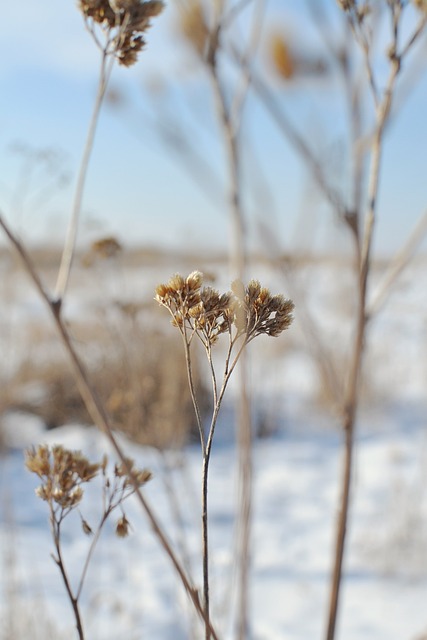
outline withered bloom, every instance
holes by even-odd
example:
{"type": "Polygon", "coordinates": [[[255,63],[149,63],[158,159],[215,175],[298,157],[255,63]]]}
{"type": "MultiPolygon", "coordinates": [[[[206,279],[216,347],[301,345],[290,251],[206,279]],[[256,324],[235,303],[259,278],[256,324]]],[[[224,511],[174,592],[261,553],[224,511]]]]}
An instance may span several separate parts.
{"type": "Polygon", "coordinates": [[[290,300],[285,298],[281,295],[271,295],[270,291],[266,288],[261,286],[259,282],[255,280],[251,280],[245,290],[242,283],[237,281],[232,284],[232,289],[235,294],[236,300],[236,325],[239,332],[246,334],[248,341],[261,334],[265,334],[274,337],[278,336],[283,331],[289,327],[293,320],[294,303],[290,300]]]}
{"type": "Polygon", "coordinates": [[[156,299],[158,303],[168,309],[172,316],[172,325],[182,328],[185,320],[189,318],[189,310],[199,304],[201,300],[200,292],[203,279],[202,273],[198,271],[193,271],[185,280],[180,274],[176,274],[171,278],[167,284],[161,284],[156,287],[156,299]]]}
{"type": "Polygon", "coordinates": [[[231,302],[232,298],[232,293],[227,293],[220,295],[218,291],[210,287],[204,287],[200,293],[200,301],[194,306],[189,309],[189,316],[194,322],[195,329],[202,334],[208,344],[213,345],[217,340],[219,335],[230,330],[234,315],[231,302]]]}
{"type": "Polygon", "coordinates": [[[147,469],[139,469],[135,468],[133,459],[126,458],[126,464],[123,462],[116,464],[114,468],[114,473],[117,478],[123,478],[123,487],[132,487],[136,483],[140,487],[147,483],[152,477],[152,473],[147,469]]]}
{"type": "Polygon", "coordinates": [[[229,332],[234,324],[238,336],[245,335],[247,343],[258,335],[265,334],[274,337],[289,327],[293,320],[292,312],[295,304],[281,295],[271,295],[270,291],[254,279],[245,287],[239,280],[232,283],[232,292],[222,294],[210,287],[201,287],[203,277],[200,272],[194,272],[185,279],[177,273],[167,284],[160,284],[156,289],[156,299],[160,305],[166,307],[172,315],[172,323],[183,332],[185,324],[201,338],[205,346],[214,344],[222,333],[229,332]]]}
{"type": "Polygon", "coordinates": [[[42,499],[49,502],[54,502],[64,508],[70,509],[74,507],[81,501],[83,494],[82,483],[88,482],[98,474],[101,465],[91,463],[78,451],[72,451],[65,449],[60,445],[55,445],[51,449],[45,444],[27,451],[25,463],[28,470],[38,475],[42,480],[42,485],[36,490],[36,494],[42,499]]]}
{"type": "Polygon", "coordinates": [[[110,46],[107,52],[114,55],[121,64],[128,67],[134,64],[137,60],[138,53],[142,50],[145,44],[144,33],[150,26],[151,19],[162,12],[164,5],[161,0],[79,0],[78,5],[85,19],[90,20],[99,25],[106,31],[110,33],[109,40],[110,46]],[[114,37],[110,36],[114,33],[114,37]]]}
{"type": "Polygon", "coordinates": [[[130,524],[125,515],[123,514],[121,518],[118,521],[116,525],[116,535],[121,538],[127,537],[129,533],[129,530],[130,524]]]}

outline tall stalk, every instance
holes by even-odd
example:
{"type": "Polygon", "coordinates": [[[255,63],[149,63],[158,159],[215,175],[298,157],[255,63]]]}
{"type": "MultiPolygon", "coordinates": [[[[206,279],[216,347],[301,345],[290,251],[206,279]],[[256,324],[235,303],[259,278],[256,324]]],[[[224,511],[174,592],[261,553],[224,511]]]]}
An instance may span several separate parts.
{"type": "Polygon", "coordinates": [[[114,62],[114,58],[110,56],[105,48],[102,51],[99,78],[97,92],[93,110],[89,125],[85,144],[81,161],[79,168],[72,210],[62,254],[61,262],[58,274],[55,292],[55,298],[59,303],[63,299],[68,285],[76,243],[79,221],[89,164],[94,145],[96,131],[103,102],[114,62]]]}
{"type": "MultiPolygon", "coordinates": [[[[357,410],[359,402],[359,386],[368,320],[368,311],[367,296],[371,263],[371,254],[373,235],[376,218],[382,156],[385,130],[390,115],[397,77],[401,69],[402,59],[419,36],[427,22],[427,17],[423,16],[405,46],[399,52],[399,30],[403,6],[399,1],[388,4],[391,14],[392,44],[389,50],[390,69],[388,81],[381,97],[378,91],[375,76],[371,61],[371,46],[363,31],[363,18],[350,11],[349,19],[356,41],[360,44],[365,60],[368,80],[375,106],[376,123],[371,148],[371,161],[367,197],[367,207],[364,220],[362,238],[356,237],[358,276],[358,306],[356,322],[356,331],[348,379],[343,401],[344,458],[341,485],[341,493],[335,543],[335,553],[330,588],[328,616],[325,640],[334,640],[335,636],[342,577],[342,569],[349,513],[354,446],[354,436],[357,410]]],[[[356,228],[360,229],[362,225],[358,224],[356,228]]]]}
{"type": "Polygon", "coordinates": [[[258,281],[253,281],[245,288],[241,282],[235,282],[232,286],[233,291],[221,295],[210,287],[202,287],[203,275],[196,271],[185,278],[178,274],[172,277],[168,283],[158,285],[156,289],[156,300],[169,311],[172,317],[172,324],[179,329],[183,340],[191,395],[199,429],[202,457],[202,506],[201,510],[202,526],[203,601],[205,624],[205,640],[210,640],[211,636],[210,624],[209,535],[208,496],[209,470],[213,441],[219,413],[227,386],[237,364],[249,342],[262,333],[276,337],[292,323],[293,302],[280,296],[272,296],[267,288],[262,288],[258,281]],[[191,372],[191,345],[195,337],[202,343],[209,363],[212,384],[213,408],[209,427],[206,433],[203,424],[191,372]],[[228,347],[223,370],[221,386],[217,385],[217,377],[212,355],[212,348],[217,342],[221,334],[228,334],[228,347]]]}

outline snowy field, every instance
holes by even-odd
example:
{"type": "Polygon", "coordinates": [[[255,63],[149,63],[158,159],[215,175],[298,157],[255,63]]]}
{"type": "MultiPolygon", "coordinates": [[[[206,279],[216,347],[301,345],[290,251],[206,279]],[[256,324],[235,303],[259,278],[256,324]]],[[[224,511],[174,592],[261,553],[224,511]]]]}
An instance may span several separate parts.
{"type": "MultiPolygon", "coordinates": [[[[405,274],[383,312],[371,327],[367,364],[370,383],[376,391],[364,403],[358,422],[352,505],[337,637],[341,640],[420,640],[427,636],[427,297],[425,291],[425,265],[424,261],[405,274]]],[[[275,415],[274,433],[254,443],[255,486],[251,570],[251,640],[320,640],[325,632],[327,604],[342,457],[342,438],[335,419],[316,399],[316,371],[301,342],[294,338],[292,349],[274,352],[279,341],[254,345],[253,381],[262,392],[263,402],[275,415]]],[[[48,432],[35,416],[9,412],[1,422],[9,444],[0,461],[0,639],[75,638],[72,615],[58,570],[50,556],[52,549],[46,505],[33,495],[38,481],[23,468],[23,449],[33,443],[61,443],[72,449],[81,449],[88,458],[98,461],[109,447],[95,428],[69,425],[48,432]]],[[[105,530],[96,551],[83,594],[82,611],[88,640],[184,640],[203,637],[181,586],[138,507],[131,499],[125,509],[133,530],[125,540],[116,537],[111,526],[105,530]]],[[[126,449],[139,465],[152,469],[154,478],[143,490],[180,554],[185,555],[194,582],[200,585],[199,477],[201,453],[196,445],[187,446],[183,452],[164,452],[137,446],[122,438],[126,449]]],[[[236,608],[234,592],[236,453],[228,404],[222,418],[213,451],[209,497],[211,530],[212,616],[221,638],[232,639],[236,608]]],[[[337,288],[327,266],[300,274],[300,283],[309,283],[309,306],[319,317],[326,341],[331,335],[344,348],[350,331],[342,319],[338,322],[330,293],[337,288]]],[[[78,580],[89,541],[82,533],[78,516],[65,524],[64,555],[73,582],[78,580]]],[[[85,520],[94,521],[99,513],[100,489],[95,480],[89,487],[80,509],[85,520]]],[[[6,326],[7,312],[25,318],[26,308],[40,309],[34,295],[14,300],[14,306],[1,311],[2,327],[6,326]]],[[[276,292],[285,290],[268,271],[256,275],[276,292]]],[[[69,315],[80,313],[84,302],[80,291],[70,303],[69,315]]],[[[337,294],[345,308],[342,291],[349,292],[345,272],[337,294]]],[[[11,354],[10,344],[3,333],[4,354],[11,354]]],[[[144,282],[144,291],[152,290],[149,275],[144,282]]],[[[287,334],[278,339],[286,344],[287,334]]]]}

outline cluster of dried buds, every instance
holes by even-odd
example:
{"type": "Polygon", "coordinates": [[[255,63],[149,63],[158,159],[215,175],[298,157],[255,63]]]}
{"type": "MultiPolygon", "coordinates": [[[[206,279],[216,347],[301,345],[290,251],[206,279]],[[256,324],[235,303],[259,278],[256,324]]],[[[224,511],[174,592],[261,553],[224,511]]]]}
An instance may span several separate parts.
{"type": "Polygon", "coordinates": [[[98,474],[101,464],[93,464],[78,451],[70,451],[57,444],[50,449],[47,445],[41,445],[26,452],[26,466],[28,470],[38,475],[42,480],[42,484],[37,488],[36,493],[40,498],[50,503],[54,502],[64,509],[71,509],[79,503],[83,496],[83,490],[81,485],[90,481],[98,474]]]}
{"type": "Polygon", "coordinates": [[[90,20],[99,25],[110,34],[109,42],[110,46],[109,51],[113,53],[121,65],[128,67],[134,64],[137,60],[138,53],[142,50],[145,44],[144,33],[150,26],[150,20],[162,12],[164,5],[161,0],[79,0],[78,4],[79,8],[86,20],[90,20]],[[111,38],[113,31],[116,35],[111,38]]]}
{"type": "MultiPolygon", "coordinates": [[[[114,473],[111,479],[107,474],[108,459],[105,455],[100,463],[92,463],[78,451],[73,451],[66,449],[60,445],[55,445],[51,448],[47,445],[40,445],[27,451],[25,464],[29,471],[36,474],[43,482],[36,490],[36,495],[49,504],[53,520],[58,524],[80,503],[83,497],[83,490],[82,485],[89,482],[101,472],[103,477],[104,499],[104,518],[105,520],[116,507],[122,507],[124,500],[151,479],[151,472],[146,469],[139,469],[135,467],[133,460],[128,459],[114,466],[114,473]]],[[[129,523],[123,512],[116,526],[116,533],[120,538],[128,534],[129,523]]],[[[83,532],[91,535],[92,529],[86,520],[82,519],[83,532]]]]}
{"type": "Polygon", "coordinates": [[[156,289],[156,299],[160,305],[168,309],[172,317],[172,324],[180,329],[182,334],[198,335],[206,346],[214,344],[220,334],[228,332],[230,336],[234,326],[237,336],[244,335],[246,343],[261,334],[276,336],[289,327],[293,319],[292,312],[294,308],[293,302],[280,295],[273,295],[257,281],[253,280],[246,287],[238,280],[232,284],[232,291],[222,294],[210,287],[203,287],[203,274],[195,270],[186,279],[178,274],[174,275],[167,284],[159,284],[156,289]]]}

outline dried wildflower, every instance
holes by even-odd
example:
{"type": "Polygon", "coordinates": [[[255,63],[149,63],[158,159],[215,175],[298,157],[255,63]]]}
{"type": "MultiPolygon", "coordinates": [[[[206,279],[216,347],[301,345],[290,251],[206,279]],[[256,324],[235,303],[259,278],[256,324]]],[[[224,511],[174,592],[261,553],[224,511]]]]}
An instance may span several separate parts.
{"type": "Polygon", "coordinates": [[[133,487],[135,483],[140,487],[147,483],[152,477],[152,473],[147,469],[139,469],[135,468],[133,459],[126,458],[126,464],[123,462],[115,465],[114,469],[114,473],[117,478],[123,479],[123,488],[129,487],[133,487]]]}
{"type": "Polygon", "coordinates": [[[204,287],[200,293],[200,301],[189,310],[189,316],[193,320],[196,330],[204,336],[206,344],[213,345],[217,340],[219,335],[230,330],[234,315],[231,300],[232,294],[228,293],[220,295],[218,291],[210,287],[204,287]]]}
{"type": "Polygon", "coordinates": [[[127,537],[129,533],[129,528],[130,524],[125,515],[123,514],[121,518],[118,521],[116,525],[116,535],[121,538],[127,537]]]}
{"type": "Polygon", "coordinates": [[[36,449],[34,448],[26,452],[26,459],[25,463],[28,470],[36,474],[43,480],[43,484],[36,490],[36,494],[45,501],[54,502],[65,509],[72,509],[82,500],[83,491],[80,485],[93,479],[98,473],[100,465],[91,463],[78,451],[72,451],[65,449],[60,445],[54,445],[51,450],[47,445],[41,445],[36,449]]]}
{"type": "Polygon", "coordinates": [[[138,54],[145,45],[144,34],[149,27],[151,19],[162,12],[164,5],[161,0],[79,0],[78,6],[86,20],[90,20],[99,25],[108,33],[108,46],[107,53],[115,56],[120,64],[129,67],[136,62],[138,54]]]}
{"type": "Polygon", "coordinates": [[[160,305],[166,307],[172,315],[172,323],[183,332],[185,324],[201,338],[206,347],[215,343],[220,334],[231,331],[232,324],[237,328],[237,335],[246,334],[247,342],[262,333],[272,336],[277,336],[290,325],[293,319],[292,312],[294,308],[293,302],[280,295],[271,295],[268,289],[261,287],[258,281],[252,280],[246,288],[238,280],[232,284],[232,292],[220,295],[218,291],[210,287],[201,288],[203,275],[199,272],[194,272],[185,279],[177,273],[167,284],[158,285],[156,289],[156,299],[160,305]]]}
{"type": "Polygon", "coordinates": [[[290,300],[285,298],[281,295],[271,295],[269,290],[261,286],[258,281],[252,279],[246,288],[242,296],[243,284],[237,281],[232,284],[232,289],[236,297],[236,327],[240,333],[245,333],[248,341],[261,334],[265,334],[274,337],[278,336],[283,331],[289,327],[293,320],[292,312],[294,308],[294,303],[290,300]]]}
{"type": "Polygon", "coordinates": [[[203,274],[198,271],[193,271],[185,280],[180,274],[176,274],[171,278],[167,284],[161,284],[156,287],[156,296],[155,298],[160,305],[166,307],[172,315],[172,325],[182,328],[185,321],[189,319],[189,310],[199,304],[201,300],[200,291],[203,280],[203,274]]]}
{"type": "Polygon", "coordinates": [[[50,456],[49,447],[40,445],[35,450],[34,446],[31,450],[27,450],[25,454],[25,464],[27,468],[30,472],[36,473],[39,477],[48,476],[50,472],[50,456]]]}

